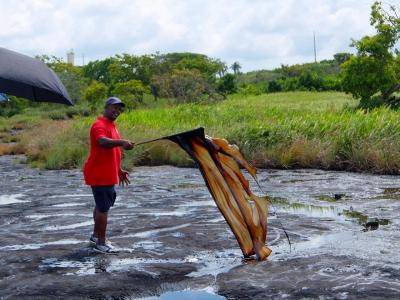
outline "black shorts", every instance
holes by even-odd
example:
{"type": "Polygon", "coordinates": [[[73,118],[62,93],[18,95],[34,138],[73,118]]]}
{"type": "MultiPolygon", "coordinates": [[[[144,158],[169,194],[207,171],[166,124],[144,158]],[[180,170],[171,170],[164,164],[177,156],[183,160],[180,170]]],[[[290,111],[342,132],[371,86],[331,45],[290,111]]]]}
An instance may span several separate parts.
{"type": "Polygon", "coordinates": [[[111,206],[113,206],[115,202],[116,196],[116,192],[114,186],[115,185],[109,185],[105,186],[91,186],[94,197],[96,204],[96,209],[101,212],[108,212],[111,206]]]}

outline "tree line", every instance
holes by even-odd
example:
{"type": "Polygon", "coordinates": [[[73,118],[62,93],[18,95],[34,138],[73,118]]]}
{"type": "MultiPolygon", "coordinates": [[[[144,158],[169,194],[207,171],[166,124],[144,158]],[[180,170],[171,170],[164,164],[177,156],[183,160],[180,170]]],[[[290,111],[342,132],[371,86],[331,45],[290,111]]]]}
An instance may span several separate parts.
{"type": "MultiPolygon", "coordinates": [[[[100,60],[93,61],[84,66],[76,66],[66,63],[61,59],[53,56],[43,55],[37,56],[57,73],[75,102],[87,104],[90,109],[94,110],[110,95],[118,96],[128,104],[128,108],[134,108],[143,103],[145,97],[151,96],[156,102],[159,98],[173,99],[175,103],[220,101],[232,93],[255,94],[302,90],[313,91],[342,91],[352,94],[356,99],[360,99],[360,106],[368,108],[380,105],[399,107],[398,92],[400,88],[400,53],[397,47],[400,36],[400,19],[395,6],[384,9],[381,2],[377,1],[372,5],[370,23],[376,30],[376,34],[352,41],[352,45],[358,53],[352,54],[344,52],[335,54],[331,60],[324,60],[317,63],[310,63],[282,66],[273,70],[265,70],[242,73],[240,62],[234,62],[230,67],[219,59],[196,53],[175,53],[142,55],[120,54],[100,60]]],[[[17,99],[8,103],[2,103],[1,115],[9,115],[17,112],[26,105],[23,100],[17,99]]]]}
{"type": "Polygon", "coordinates": [[[224,83],[228,77],[226,64],[218,59],[211,58],[203,54],[189,53],[176,53],[143,55],[139,56],[124,53],[100,60],[93,61],[84,66],[75,66],[64,63],[57,58],[44,55],[37,57],[53,68],[64,83],[72,98],[77,102],[85,101],[94,107],[107,96],[114,95],[123,99],[131,109],[143,102],[145,95],[151,95],[156,101],[160,98],[174,98],[176,102],[211,101],[220,99],[230,92],[224,83]]]}

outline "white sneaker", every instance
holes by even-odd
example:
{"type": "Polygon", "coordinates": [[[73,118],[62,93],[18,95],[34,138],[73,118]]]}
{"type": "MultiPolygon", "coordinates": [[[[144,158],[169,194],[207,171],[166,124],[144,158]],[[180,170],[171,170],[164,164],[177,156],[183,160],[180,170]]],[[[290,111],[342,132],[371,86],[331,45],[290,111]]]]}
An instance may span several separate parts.
{"type": "MultiPolygon", "coordinates": [[[[91,235],[89,241],[91,244],[96,245],[98,241],[98,238],[93,236],[94,235],[91,235]]],[[[105,245],[106,245],[111,249],[115,248],[114,247],[111,242],[107,239],[105,241],[105,245]]]]}
{"type": "Polygon", "coordinates": [[[94,251],[105,254],[109,254],[112,253],[112,249],[106,245],[102,245],[96,244],[96,245],[93,249],[94,251]]]}

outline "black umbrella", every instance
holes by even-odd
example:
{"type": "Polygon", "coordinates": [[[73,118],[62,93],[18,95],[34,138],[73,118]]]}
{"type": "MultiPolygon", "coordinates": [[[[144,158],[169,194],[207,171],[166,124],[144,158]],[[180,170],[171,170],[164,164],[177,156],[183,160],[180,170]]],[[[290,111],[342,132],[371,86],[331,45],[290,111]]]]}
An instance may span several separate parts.
{"type": "Polygon", "coordinates": [[[33,101],[42,102],[50,102],[70,105],[74,105],[61,81],[52,69],[39,60],[33,58],[4,48],[0,48],[0,92],[20,97],[26,98],[33,101]]]}

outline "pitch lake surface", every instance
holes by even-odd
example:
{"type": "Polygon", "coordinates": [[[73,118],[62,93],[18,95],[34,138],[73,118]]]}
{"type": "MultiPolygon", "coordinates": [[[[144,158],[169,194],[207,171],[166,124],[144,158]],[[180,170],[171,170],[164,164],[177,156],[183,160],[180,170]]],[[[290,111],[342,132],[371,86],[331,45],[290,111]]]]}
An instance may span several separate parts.
{"type": "Polygon", "coordinates": [[[259,180],[264,191],[274,199],[270,208],[267,243],[273,252],[267,262],[242,261],[242,255],[234,236],[213,201],[198,170],[169,167],[138,167],[131,174],[132,186],[118,189],[117,205],[110,211],[108,232],[110,238],[120,252],[116,255],[102,255],[94,252],[88,242],[93,225],[92,214],[93,201],[90,189],[83,184],[82,174],[79,170],[45,171],[32,169],[23,163],[24,156],[2,156],[0,162],[0,299],[243,299],[298,298],[316,299],[372,299],[387,298],[400,299],[400,220],[400,177],[315,170],[259,170],[259,180]],[[291,239],[291,248],[282,229],[282,224],[291,239]]]}

